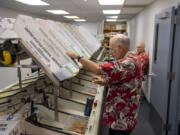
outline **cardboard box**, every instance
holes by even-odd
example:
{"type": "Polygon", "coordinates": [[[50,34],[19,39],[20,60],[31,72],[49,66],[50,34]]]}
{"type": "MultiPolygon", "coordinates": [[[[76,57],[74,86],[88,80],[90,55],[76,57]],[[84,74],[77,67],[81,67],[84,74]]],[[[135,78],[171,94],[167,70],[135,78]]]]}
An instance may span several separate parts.
{"type": "Polygon", "coordinates": [[[111,30],[116,30],[116,25],[111,25],[111,30]]]}
{"type": "Polygon", "coordinates": [[[104,24],[104,30],[110,30],[111,28],[110,24],[104,24]]]}
{"type": "Polygon", "coordinates": [[[122,30],[126,30],[126,25],[122,25],[122,30]]]}

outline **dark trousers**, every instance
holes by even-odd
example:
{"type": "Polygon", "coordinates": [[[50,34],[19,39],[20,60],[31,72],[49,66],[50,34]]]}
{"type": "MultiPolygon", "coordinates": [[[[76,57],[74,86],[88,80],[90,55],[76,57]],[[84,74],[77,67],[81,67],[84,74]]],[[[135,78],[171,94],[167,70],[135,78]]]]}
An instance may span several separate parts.
{"type": "Polygon", "coordinates": [[[131,135],[129,134],[133,131],[123,131],[117,130],[109,129],[109,135],[131,135]]]}

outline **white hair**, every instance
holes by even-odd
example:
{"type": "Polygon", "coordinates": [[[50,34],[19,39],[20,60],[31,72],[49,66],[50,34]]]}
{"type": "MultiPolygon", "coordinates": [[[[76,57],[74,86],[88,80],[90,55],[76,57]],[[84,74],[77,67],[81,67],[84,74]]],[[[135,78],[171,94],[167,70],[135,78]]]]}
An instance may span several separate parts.
{"type": "MultiPolygon", "coordinates": [[[[113,37],[115,38],[114,43],[116,45],[120,45],[118,44],[123,43],[123,45],[128,46],[130,46],[130,41],[129,37],[126,36],[122,34],[118,34],[113,37]]],[[[111,39],[112,39],[112,38],[111,37],[111,39]]]]}

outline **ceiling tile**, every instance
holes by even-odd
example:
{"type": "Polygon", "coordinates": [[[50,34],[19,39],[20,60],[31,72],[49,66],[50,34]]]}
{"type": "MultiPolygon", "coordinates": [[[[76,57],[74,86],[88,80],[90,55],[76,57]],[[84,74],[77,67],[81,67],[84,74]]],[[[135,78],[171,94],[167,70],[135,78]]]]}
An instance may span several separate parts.
{"type": "Polygon", "coordinates": [[[91,22],[100,21],[104,19],[105,17],[102,12],[103,9],[108,10],[113,9],[113,10],[117,9],[121,9],[122,10],[121,14],[125,14],[123,16],[123,18],[128,18],[133,16],[139,12],[144,8],[143,6],[139,8],[138,7],[132,5],[145,5],[150,3],[155,0],[127,0],[125,1],[125,5],[124,7],[120,6],[103,6],[99,5],[98,0],[87,0],[87,2],[84,1],[86,0],[42,0],[50,4],[50,6],[31,6],[27,5],[17,2],[14,0],[0,0],[0,6],[5,7],[16,10],[26,12],[33,15],[40,16],[44,18],[55,19],[53,20],[69,21],[67,22],[71,21],[71,19],[67,19],[62,16],[64,15],[54,15],[50,13],[46,12],[46,10],[57,9],[64,10],[70,13],[70,15],[75,15],[80,17],[81,18],[91,22]],[[130,17],[129,14],[132,14],[130,17]]]}
{"type": "Polygon", "coordinates": [[[145,8],[123,8],[121,12],[123,14],[136,14],[143,10],[145,8]]]}

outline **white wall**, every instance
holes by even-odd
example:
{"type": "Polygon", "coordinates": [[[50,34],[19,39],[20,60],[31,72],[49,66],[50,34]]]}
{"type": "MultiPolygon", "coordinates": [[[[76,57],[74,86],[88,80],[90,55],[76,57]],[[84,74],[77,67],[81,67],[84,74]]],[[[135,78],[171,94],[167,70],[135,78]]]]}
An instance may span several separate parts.
{"type": "Polygon", "coordinates": [[[136,18],[133,18],[133,19],[127,22],[127,28],[128,36],[130,37],[130,41],[131,47],[130,45],[131,49],[131,50],[135,50],[136,46],[135,48],[135,44],[136,30],[136,18]]]}
{"type": "MultiPolygon", "coordinates": [[[[153,47],[154,21],[155,14],[156,14],[163,10],[164,9],[168,8],[172,6],[176,6],[179,1],[180,0],[158,0],[155,2],[140,13],[135,17],[128,22],[129,30],[129,35],[131,39],[131,43],[132,47],[130,48],[135,49],[135,46],[140,42],[145,42],[146,46],[147,46],[146,49],[149,55],[150,59],[150,73],[151,71],[152,55],[153,47]]],[[[145,92],[146,97],[147,95],[148,101],[150,98],[150,80],[151,82],[150,78],[148,84],[146,91],[145,92]]]]}
{"type": "Polygon", "coordinates": [[[97,22],[89,22],[75,23],[77,25],[84,27],[86,29],[95,37],[101,42],[104,38],[103,29],[104,31],[104,21],[101,21],[97,22]]]}
{"type": "Polygon", "coordinates": [[[93,34],[95,37],[97,35],[97,31],[98,23],[79,23],[79,25],[85,27],[89,32],[90,30],[91,34],[93,34]]]}
{"type": "MultiPolygon", "coordinates": [[[[13,84],[18,83],[18,79],[17,68],[12,68],[12,67],[10,68],[0,67],[0,93],[2,89],[8,87],[13,84]]],[[[31,76],[31,69],[27,68],[29,69],[24,69],[26,68],[22,69],[21,68],[22,80],[23,80],[28,78],[27,74],[30,74],[31,76]]],[[[22,59],[21,64],[28,65],[30,64],[32,60],[30,59],[26,59],[28,60],[23,60],[22,59]]]]}
{"type": "Polygon", "coordinates": [[[15,18],[18,16],[16,15],[22,14],[26,15],[33,16],[35,17],[36,16],[28,13],[27,13],[19,11],[14,10],[12,9],[1,7],[0,8],[0,17],[5,18],[15,18]]]}
{"type": "Polygon", "coordinates": [[[100,22],[88,22],[76,23],[76,24],[84,27],[89,31],[91,31],[89,32],[95,36],[100,35],[98,34],[103,34],[104,22],[102,21],[98,21],[100,22]]]}

